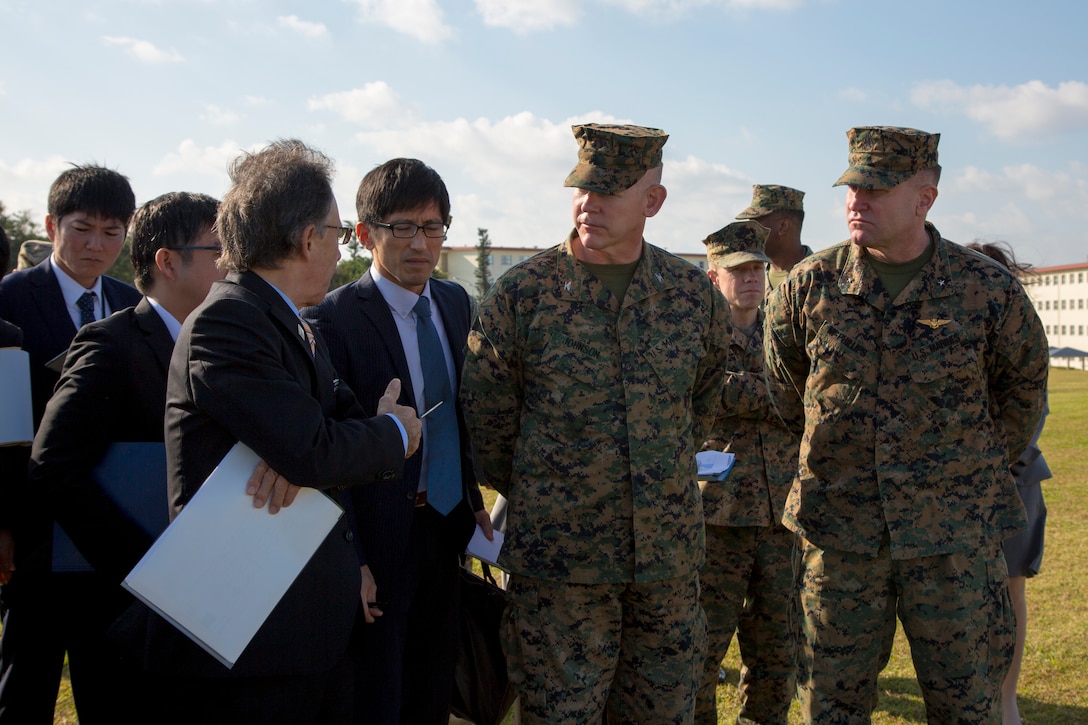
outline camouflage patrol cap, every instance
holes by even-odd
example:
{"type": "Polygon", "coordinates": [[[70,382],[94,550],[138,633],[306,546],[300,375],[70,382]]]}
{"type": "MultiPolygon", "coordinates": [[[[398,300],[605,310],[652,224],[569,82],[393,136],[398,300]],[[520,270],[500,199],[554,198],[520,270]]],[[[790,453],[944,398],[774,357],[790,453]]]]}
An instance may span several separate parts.
{"type": "Polygon", "coordinates": [[[875,126],[851,128],[847,133],[850,148],[848,169],[833,186],[848,185],[868,189],[891,189],[922,170],[938,167],[938,144],[941,134],[933,134],[909,128],[875,126]]]}
{"type": "Polygon", "coordinates": [[[792,211],[803,211],[803,199],[805,192],[790,187],[779,185],[764,185],[755,184],[753,186],[752,203],[735,218],[739,219],[753,219],[765,216],[775,211],[783,210],[792,211]]]}
{"type": "Polygon", "coordinates": [[[35,266],[51,255],[53,247],[52,242],[40,240],[25,240],[21,245],[17,257],[17,269],[20,270],[28,269],[35,266]]]}
{"type": "Polygon", "coordinates": [[[770,263],[770,259],[764,254],[764,247],[770,230],[757,222],[752,220],[734,222],[708,236],[703,242],[707,247],[708,260],[715,266],[730,268],[749,262],[770,263]]]}
{"type": "Polygon", "coordinates": [[[606,194],[615,194],[633,186],[646,172],[662,164],[662,149],[669,135],[658,129],[629,125],[599,124],[585,124],[571,127],[579,145],[579,161],[565,181],[563,186],[574,187],[606,194]]]}

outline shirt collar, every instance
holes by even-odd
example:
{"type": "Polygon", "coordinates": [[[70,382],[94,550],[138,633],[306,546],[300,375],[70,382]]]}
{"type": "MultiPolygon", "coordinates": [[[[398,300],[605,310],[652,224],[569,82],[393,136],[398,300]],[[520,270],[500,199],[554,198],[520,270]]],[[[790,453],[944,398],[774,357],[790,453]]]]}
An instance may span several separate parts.
{"type": "Polygon", "coordinates": [[[149,296],[145,298],[162,320],[173,340],[176,342],[180,333],[182,325],[175,317],[154,298],[149,296]]]}
{"type": "Polygon", "coordinates": [[[86,291],[94,292],[98,298],[97,305],[104,309],[104,299],[102,289],[102,276],[97,277],[94,284],[91,288],[85,288],[65,272],[54,255],[51,261],[51,266],[59,285],[67,307],[75,307],[78,300],[86,291]]]}
{"type": "Polygon", "coordinates": [[[371,264],[370,272],[376,286],[391,309],[405,320],[409,318],[419,297],[427,297],[433,310],[434,306],[428,279],[422,294],[417,294],[402,287],[389,279],[382,276],[376,265],[371,264]]]}

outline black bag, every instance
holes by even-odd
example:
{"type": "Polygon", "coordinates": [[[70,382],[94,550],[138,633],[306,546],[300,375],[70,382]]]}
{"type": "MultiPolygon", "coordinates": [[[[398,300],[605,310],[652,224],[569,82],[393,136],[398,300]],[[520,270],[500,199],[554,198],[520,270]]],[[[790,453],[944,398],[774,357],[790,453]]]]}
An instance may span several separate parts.
{"type": "Polygon", "coordinates": [[[459,650],[456,663],[451,708],[455,715],[481,725],[500,725],[517,697],[508,682],[505,657],[501,648],[500,625],[506,602],[506,592],[497,585],[488,565],[481,562],[484,578],[478,576],[466,568],[461,567],[460,620],[459,650]]]}

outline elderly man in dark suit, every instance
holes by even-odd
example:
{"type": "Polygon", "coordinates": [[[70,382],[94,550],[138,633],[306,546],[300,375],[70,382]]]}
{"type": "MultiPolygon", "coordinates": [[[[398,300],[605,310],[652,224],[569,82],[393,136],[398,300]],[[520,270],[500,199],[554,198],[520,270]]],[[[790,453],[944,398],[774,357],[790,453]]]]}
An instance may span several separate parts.
{"type": "MultiPolygon", "coordinates": [[[[72,167],[61,174],[50,187],[45,228],[54,248],[50,257],[33,268],[9,274],[0,281],[0,316],[23,329],[23,348],[29,353],[34,423],[37,428],[58,378],[62,356],[80,327],[140,302],[139,291],[105,275],[120,253],[136,201],[127,179],[116,171],[93,165],[72,167]]],[[[0,561],[0,569],[13,566],[17,570],[3,590],[4,626],[0,649],[0,723],[51,723],[65,653],[81,635],[62,625],[70,601],[95,601],[99,595],[86,573],[52,573],[52,519],[40,502],[15,494],[6,497],[11,531],[7,533],[14,542],[14,561],[0,561]]],[[[73,670],[78,669],[79,655],[70,652],[73,670]]],[[[10,485],[25,491],[18,480],[10,485]]]]}
{"type": "MultiPolygon", "coordinates": [[[[237,442],[245,444],[292,484],[319,489],[337,498],[349,486],[397,479],[403,474],[404,461],[418,447],[421,425],[413,409],[395,403],[401,382],[391,380],[372,417],[366,415],[348,386],[339,380],[322,341],[298,315],[298,309],[322,300],[339,258],[338,240],[347,241],[350,230],[342,225],[331,187],[332,161],[300,142],[288,139],[237,159],[231,167],[233,184],[221,203],[217,224],[223,247],[222,263],[230,272],[184,324],[172,357],[168,381],[165,429],[169,496],[173,516],[185,506],[217,464],[237,442]]],[[[229,671],[156,616],[151,619],[147,653],[152,669],[169,673],[182,696],[163,715],[173,723],[348,723],[351,718],[354,665],[346,650],[360,610],[361,570],[346,516],[337,523],[229,671]]]]}
{"type": "Polygon", "coordinates": [[[475,480],[470,448],[456,396],[472,304],[465,290],[455,283],[431,278],[450,222],[450,201],[444,182],[434,170],[418,160],[395,158],[366,174],[357,191],[358,236],[373,256],[373,265],[360,279],[331,293],[321,304],[303,313],[326,340],[334,366],[357,394],[365,410],[373,411],[390,376],[405,380],[401,400],[424,415],[423,455],[410,459],[402,477],[385,485],[352,489],[367,600],[381,603],[367,608],[360,650],[362,661],[356,693],[357,721],[385,725],[447,723],[456,654],[459,558],[478,522],[491,537],[491,523],[475,480]],[[420,334],[433,334],[434,346],[420,334]],[[439,379],[427,378],[433,367],[439,379]]]}
{"type": "Polygon", "coordinates": [[[137,721],[159,707],[145,698],[152,691],[133,666],[126,666],[106,641],[106,629],[132,600],[118,585],[151,544],[151,537],[93,482],[92,472],[112,442],[162,442],[167,372],[175,337],[188,314],[203,300],[212,283],[223,276],[216,264],[221,246],[214,228],[218,202],[205,194],[168,193],[140,207],[133,220],[131,254],[138,289],[145,295],[138,305],[81,328],[70,346],[56,391],[47,406],[35,440],[30,467],[30,486],[39,492],[49,510],[93,567],[99,597],[93,602],[68,602],[66,617],[78,630],[89,656],[77,666],[72,658],[72,684],[81,723],[137,721]],[[90,687],[83,685],[87,672],[94,678],[90,687]]]}

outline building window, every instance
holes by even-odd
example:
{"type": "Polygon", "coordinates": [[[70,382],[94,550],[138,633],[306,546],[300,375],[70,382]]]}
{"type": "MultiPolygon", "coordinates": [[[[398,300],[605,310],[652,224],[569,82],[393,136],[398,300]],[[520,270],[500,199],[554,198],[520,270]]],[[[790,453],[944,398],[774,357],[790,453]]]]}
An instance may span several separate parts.
{"type": "Polygon", "coordinates": [[[1082,325],[1078,326],[1078,335],[1084,335],[1084,327],[1085,326],[1082,325]]]}
{"type": "Polygon", "coordinates": [[[1064,325],[1062,325],[1060,329],[1061,329],[1061,335],[1065,335],[1066,333],[1066,326],[1064,325]]]}
{"type": "Polygon", "coordinates": [[[506,266],[510,266],[512,263],[512,255],[501,255],[500,260],[500,265],[506,266]]]}
{"type": "Polygon", "coordinates": [[[519,256],[519,262],[523,262],[529,259],[529,255],[524,255],[524,254],[519,256]]]}
{"type": "Polygon", "coordinates": [[[1049,301],[1047,300],[1048,301],[1044,301],[1044,308],[1043,306],[1044,311],[1048,311],[1049,309],[1049,301]]]}
{"type": "Polygon", "coordinates": [[[1078,277],[1077,282],[1079,283],[1083,283],[1084,279],[1084,275],[1082,271],[1081,273],[1078,273],[1078,277]]]}
{"type": "Polygon", "coordinates": [[[1084,309],[1084,300],[1083,298],[1079,300],[1078,301],[1078,309],[1084,309]]]}

